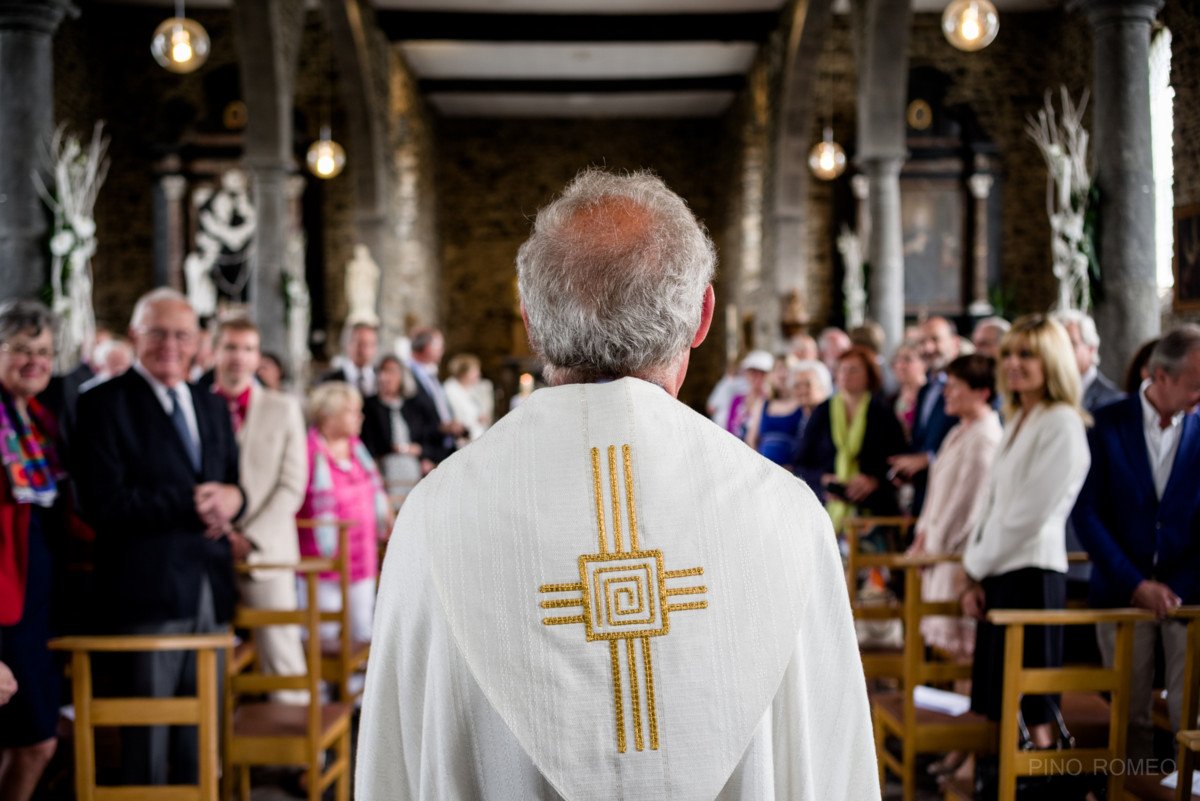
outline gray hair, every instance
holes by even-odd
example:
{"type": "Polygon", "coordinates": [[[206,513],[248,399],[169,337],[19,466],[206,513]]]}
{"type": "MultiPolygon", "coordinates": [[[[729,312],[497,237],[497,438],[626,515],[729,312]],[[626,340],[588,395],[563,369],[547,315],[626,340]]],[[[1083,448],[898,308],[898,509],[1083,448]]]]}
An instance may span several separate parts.
{"type": "MultiPolygon", "coordinates": [[[[1098,349],[1100,344],[1100,337],[1094,320],[1084,312],[1072,309],[1054,311],[1051,316],[1065,328],[1071,324],[1077,325],[1080,338],[1084,345],[1094,349],[1098,349]]],[[[1092,361],[1097,366],[1100,362],[1099,353],[1097,350],[1092,361]]]]}
{"type": "Polygon", "coordinates": [[[1193,324],[1185,324],[1163,336],[1150,355],[1147,366],[1149,372],[1152,377],[1156,368],[1160,368],[1173,378],[1178,376],[1189,353],[1195,350],[1200,350],[1200,326],[1193,324]]]}
{"type": "Polygon", "coordinates": [[[799,360],[790,368],[789,373],[793,378],[805,373],[812,373],[820,386],[826,399],[832,394],[833,384],[830,371],[820,360],[799,360]]]}
{"type": "Polygon", "coordinates": [[[1002,335],[1008,332],[1011,328],[1011,323],[1002,317],[996,316],[991,316],[979,320],[975,325],[973,331],[978,331],[988,327],[997,329],[1002,335]]]}
{"type": "Polygon", "coordinates": [[[310,422],[315,426],[319,427],[322,421],[345,410],[349,404],[356,402],[361,405],[362,397],[358,390],[351,384],[340,381],[330,381],[318,385],[313,389],[308,399],[308,410],[310,422]]]}
{"type": "Polygon", "coordinates": [[[59,322],[59,318],[42,303],[33,299],[15,298],[0,302],[0,343],[7,343],[14,335],[31,330],[34,336],[40,335],[43,330],[50,330],[52,337],[56,339],[59,322]]]}
{"type": "Polygon", "coordinates": [[[537,214],[531,237],[519,249],[517,261],[519,291],[527,318],[531,344],[546,364],[547,380],[560,383],[626,376],[656,377],[690,344],[699,327],[704,294],[716,271],[716,253],[713,243],[684,200],[669,189],[661,179],[646,170],[620,176],[591,167],[577,175],[560,196],[537,214]]]}
{"type": "Polygon", "coordinates": [[[135,329],[139,328],[144,317],[151,306],[166,302],[175,302],[184,304],[191,308],[190,302],[182,292],[170,287],[159,287],[144,294],[137,300],[130,318],[130,328],[135,329]]]}

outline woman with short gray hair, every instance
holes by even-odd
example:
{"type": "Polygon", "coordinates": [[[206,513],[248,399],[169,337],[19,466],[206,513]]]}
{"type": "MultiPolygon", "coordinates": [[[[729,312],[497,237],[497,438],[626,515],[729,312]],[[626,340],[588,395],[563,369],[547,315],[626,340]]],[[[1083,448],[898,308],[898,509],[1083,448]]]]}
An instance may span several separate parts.
{"type": "Polygon", "coordinates": [[[65,477],[56,447],[57,421],[35,398],[48,386],[53,366],[57,318],[38,301],[19,299],[0,303],[0,676],[16,689],[7,701],[0,700],[0,783],[9,798],[28,801],[55,751],[59,693],[58,673],[46,645],[50,635],[50,606],[53,565],[50,545],[64,529],[60,513],[65,477]]]}

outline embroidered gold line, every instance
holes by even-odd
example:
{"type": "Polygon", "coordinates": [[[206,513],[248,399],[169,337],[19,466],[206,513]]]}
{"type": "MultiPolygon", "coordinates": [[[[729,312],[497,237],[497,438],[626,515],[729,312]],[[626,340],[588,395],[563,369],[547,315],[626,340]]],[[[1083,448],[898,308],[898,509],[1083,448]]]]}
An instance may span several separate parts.
{"type": "Polygon", "coordinates": [[[652,750],[658,750],[658,733],[655,700],[653,674],[649,636],[641,638],[645,669],[648,721],[650,738],[650,746],[652,750]]]}
{"type": "Polygon", "coordinates": [[[677,578],[702,575],[704,571],[702,567],[689,568],[689,569],[672,571],[664,571],[665,578],[677,578]]]}
{"type": "Polygon", "coordinates": [[[631,447],[626,443],[622,448],[626,494],[627,508],[629,520],[631,551],[636,552],[640,550],[639,545],[634,496],[633,479],[631,465],[631,447]]]}
{"type": "Polygon", "coordinates": [[[610,641],[610,652],[614,691],[618,749],[619,753],[626,753],[626,744],[622,696],[621,692],[620,669],[618,643],[615,639],[610,641]]]}
{"type": "Polygon", "coordinates": [[[580,582],[565,584],[550,584],[539,586],[539,592],[546,593],[582,591],[584,585],[580,582]]]}
{"type": "Polygon", "coordinates": [[[619,493],[616,468],[616,446],[608,446],[609,477],[612,496],[613,528],[616,551],[619,553],[623,551],[621,533],[621,518],[619,493]]]}
{"type": "Polygon", "coordinates": [[[676,588],[669,588],[665,591],[666,596],[671,596],[693,594],[704,593],[707,591],[707,587],[703,585],[699,586],[676,588]]]}
{"type": "Polygon", "coordinates": [[[580,599],[561,599],[542,601],[540,606],[545,609],[556,608],[579,607],[583,607],[583,601],[581,597],[580,599]]]}
{"type": "Polygon", "coordinates": [[[602,484],[599,459],[599,448],[592,447],[591,452],[592,468],[599,540],[599,549],[601,554],[608,553],[605,532],[602,484]]]}
{"type": "Polygon", "coordinates": [[[707,609],[707,601],[700,601],[698,602],[694,602],[679,604],[667,604],[667,612],[672,612],[697,609],[707,609]]]}
{"type": "Polygon", "coordinates": [[[584,616],[580,615],[576,616],[555,618],[544,618],[542,622],[545,625],[562,625],[584,623],[584,616]]]}
{"type": "Polygon", "coordinates": [[[641,719],[640,698],[637,679],[637,666],[633,640],[630,638],[625,640],[628,659],[630,678],[630,690],[632,710],[633,725],[635,737],[635,746],[638,751],[644,751],[644,740],[641,725],[641,719]]]}

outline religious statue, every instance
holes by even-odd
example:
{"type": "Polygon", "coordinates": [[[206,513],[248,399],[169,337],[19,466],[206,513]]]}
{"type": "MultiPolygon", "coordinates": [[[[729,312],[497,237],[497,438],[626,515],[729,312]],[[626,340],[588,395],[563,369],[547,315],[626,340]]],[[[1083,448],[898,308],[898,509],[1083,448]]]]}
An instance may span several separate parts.
{"type": "Polygon", "coordinates": [[[184,266],[190,293],[194,274],[200,301],[207,301],[205,294],[208,290],[200,276],[204,267],[216,293],[211,305],[215,312],[217,300],[222,297],[234,302],[246,301],[246,289],[252,270],[253,239],[256,228],[256,213],[251,202],[246,175],[239,169],[230,169],[222,175],[219,189],[201,188],[194,193],[193,202],[197,209],[198,231],[196,237],[197,252],[188,255],[184,266]]]}
{"type": "Polygon", "coordinates": [[[359,244],[354,247],[354,258],[346,267],[345,292],[348,306],[347,323],[357,324],[362,323],[374,326],[379,324],[376,308],[377,292],[380,274],[379,268],[373,260],[367,246],[359,244]]]}
{"type": "Polygon", "coordinates": [[[183,263],[188,301],[200,318],[216,315],[218,294],[213,274],[220,252],[220,243],[202,230],[197,235],[196,240],[197,250],[187,255],[183,263]]]}
{"type": "Polygon", "coordinates": [[[310,359],[309,338],[311,322],[311,300],[305,276],[305,261],[306,239],[303,231],[296,230],[289,236],[284,265],[284,285],[286,316],[286,358],[288,370],[297,386],[305,386],[310,359]]]}

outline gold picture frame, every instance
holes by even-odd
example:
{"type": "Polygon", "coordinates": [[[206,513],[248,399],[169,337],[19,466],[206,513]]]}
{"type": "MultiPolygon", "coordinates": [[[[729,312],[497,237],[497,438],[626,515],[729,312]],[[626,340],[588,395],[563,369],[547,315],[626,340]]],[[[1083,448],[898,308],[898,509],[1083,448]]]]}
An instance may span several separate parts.
{"type": "Polygon", "coordinates": [[[1200,311],[1200,204],[1178,207],[1175,210],[1173,268],[1174,284],[1173,295],[1173,310],[1177,312],[1200,311]]]}

